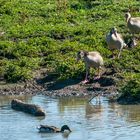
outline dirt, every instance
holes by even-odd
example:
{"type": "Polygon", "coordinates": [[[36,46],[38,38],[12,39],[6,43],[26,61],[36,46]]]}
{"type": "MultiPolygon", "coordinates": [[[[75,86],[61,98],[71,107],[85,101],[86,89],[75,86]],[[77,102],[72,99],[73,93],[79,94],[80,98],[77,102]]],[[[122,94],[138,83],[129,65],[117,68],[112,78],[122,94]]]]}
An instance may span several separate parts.
{"type": "Polygon", "coordinates": [[[96,96],[100,95],[107,96],[113,101],[118,94],[116,84],[117,79],[116,78],[112,76],[112,71],[110,71],[105,73],[104,73],[100,79],[96,80],[90,80],[90,83],[86,84],[82,84],[81,79],[74,79],[60,80],[56,80],[56,76],[51,74],[47,75],[46,76],[45,72],[39,73],[37,73],[35,78],[31,80],[28,80],[28,81],[16,84],[12,84],[1,82],[0,85],[0,95],[29,95],[41,94],[53,97],[61,97],[78,96],[82,97],[83,96],[92,96],[92,95],[96,96]]]}
{"type": "Polygon", "coordinates": [[[75,95],[77,96],[91,94],[94,92],[98,93],[101,92],[106,92],[104,93],[115,91],[116,89],[117,88],[113,85],[110,85],[108,81],[107,85],[108,83],[109,85],[107,86],[105,85],[101,82],[100,84],[100,80],[98,81],[87,84],[81,84],[83,83],[78,80],[70,79],[63,81],[56,81],[48,82],[41,84],[39,84],[35,81],[29,81],[25,83],[15,84],[1,84],[0,87],[0,95],[11,95],[32,94],[47,94],[45,95],[55,96],[53,95],[60,96],[70,96],[75,95]],[[58,94],[60,95],[56,95],[57,94],[58,94]]]}

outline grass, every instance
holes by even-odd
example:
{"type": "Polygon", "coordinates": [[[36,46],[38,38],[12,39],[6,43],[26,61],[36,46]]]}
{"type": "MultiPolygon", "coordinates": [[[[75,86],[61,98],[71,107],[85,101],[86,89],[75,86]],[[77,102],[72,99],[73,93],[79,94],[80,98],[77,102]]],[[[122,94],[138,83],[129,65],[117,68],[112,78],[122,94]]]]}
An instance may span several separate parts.
{"type": "MultiPolygon", "coordinates": [[[[110,60],[109,56],[111,53],[108,49],[105,39],[106,35],[113,26],[117,27],[118,31],[123,35],[125,40],[131,37],[126,25],[124,17],[125,12],[130,8],[132,16],[140,16],[139,10],[140,4],[138,0],[109,0],[96,0],[92,1],[80,0],[74,0],[68,1],[66,6],[63,1],[59,6],[56,0],[9,0],[1,0],[0,3],[0,77],[2,77],[8,82],[17,82],[32,78],[34,70],[44,68],[44,67],[50,72],[54,72],[58,73],[60,79],[74,78],[81,77],[85,70],[84,69],[83,63],[76,64],[75,60],[76,52],[81,49],[91,51],[97,50],[101,53],[105,61],[105,67],[113,66],[113,67],[123,79],[124,84],[131,80],[138,80],[140,73],[140,45],[134,49],[128,50],[123,50],[122,54],[121,59],[117,60],[110,60]]],[[[123,85],[118,82],[118,87],[123,85]]]]}

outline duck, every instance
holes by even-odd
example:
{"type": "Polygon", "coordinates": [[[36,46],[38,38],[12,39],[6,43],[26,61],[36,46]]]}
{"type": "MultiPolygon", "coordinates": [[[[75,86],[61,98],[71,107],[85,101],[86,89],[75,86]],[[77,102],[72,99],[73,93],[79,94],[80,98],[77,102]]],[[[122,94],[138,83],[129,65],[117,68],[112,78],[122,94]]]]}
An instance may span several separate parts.
{"type": "Polygon", "coordinates": [[[135,33],[136,34],[140,33],[140,17],[131,17],[131,15],[128,11],[126,14],[125,12],[126,23],[127,21],[127,26],[132,34],[133,34],[133,38],[135,33]]]}
{"type": "Polygon", "coordinates": [[[47,133],[57,133],[61,132],[64,133],[68,133],[72,132],[68,125],[64,125],[60,128],[58,128],[54,126],[45,125],[41,125],[38,127],[36,128],[40,131],[38,132],[47,133]]]}
{"type": "Polygon", "coordinates": [[[114,50],[119,50],[118,57],[119,58],[120,58],[121,52],[124,47],[127,47],[127,45],[124,41],[121,34],[118,33],[116,28],[114,26],[107,35],[106,37],[106,41],[109,48],[112,52],[113,56],[114,59],[114,50]]]}
{"type": "Polygon", "coordinates": [[[81,82],[84,84],[88,83],[89,81],[88,77],[90,72],[90,68],[92,67],[93,68],[97,68],[98,70],[98,75],[94,78],[95,80],[99,79],[101,75],[100,70],[104,63],[103,60],[103,58],[99,52],[95,51],[90,52],[81,50],[77,52],[77,62],[81,59],[84,61],[86,69],[86,73],[85,80],[81,82]]]}

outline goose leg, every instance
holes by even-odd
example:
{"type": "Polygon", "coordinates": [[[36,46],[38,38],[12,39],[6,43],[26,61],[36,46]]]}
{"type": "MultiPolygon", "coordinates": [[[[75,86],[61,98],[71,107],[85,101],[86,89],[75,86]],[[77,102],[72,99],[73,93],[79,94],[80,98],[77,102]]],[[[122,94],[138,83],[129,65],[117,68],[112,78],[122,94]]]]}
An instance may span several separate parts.
{"type": "Polygon", "coordinates": [[[119,60],[120,56],[122,49],[119,50],[118,58],[119,60]]]}
{"type": "Polygon", "coordinates": [[[85,84],[89,82],[88,77],[90,71],[90,67],[88,66],[86,66],[86,76],[84,81],[81,82],[84,84],[85,84]]]}
{"type": "Polygon", "coordinates": [[[93,79],[96,80],[100,79],[100,66],[98,69],[98,75],[93,79]]]}

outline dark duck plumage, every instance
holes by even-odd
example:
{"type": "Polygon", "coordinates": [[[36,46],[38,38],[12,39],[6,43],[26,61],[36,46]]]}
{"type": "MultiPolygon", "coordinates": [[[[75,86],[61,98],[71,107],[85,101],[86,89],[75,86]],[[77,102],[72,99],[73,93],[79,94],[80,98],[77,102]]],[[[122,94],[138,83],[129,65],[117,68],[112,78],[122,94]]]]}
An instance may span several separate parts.
{"type": "Polygon", "coordinates": [[[62,133],[66,131],[71,132],[70,128],[66,125],[63,125],[61,128],[61,129],[54,126],[42,125],[41,124],[38,128],[40,133],[41,132],[50,133],[55,133],[62,132],[62,133]]]}

